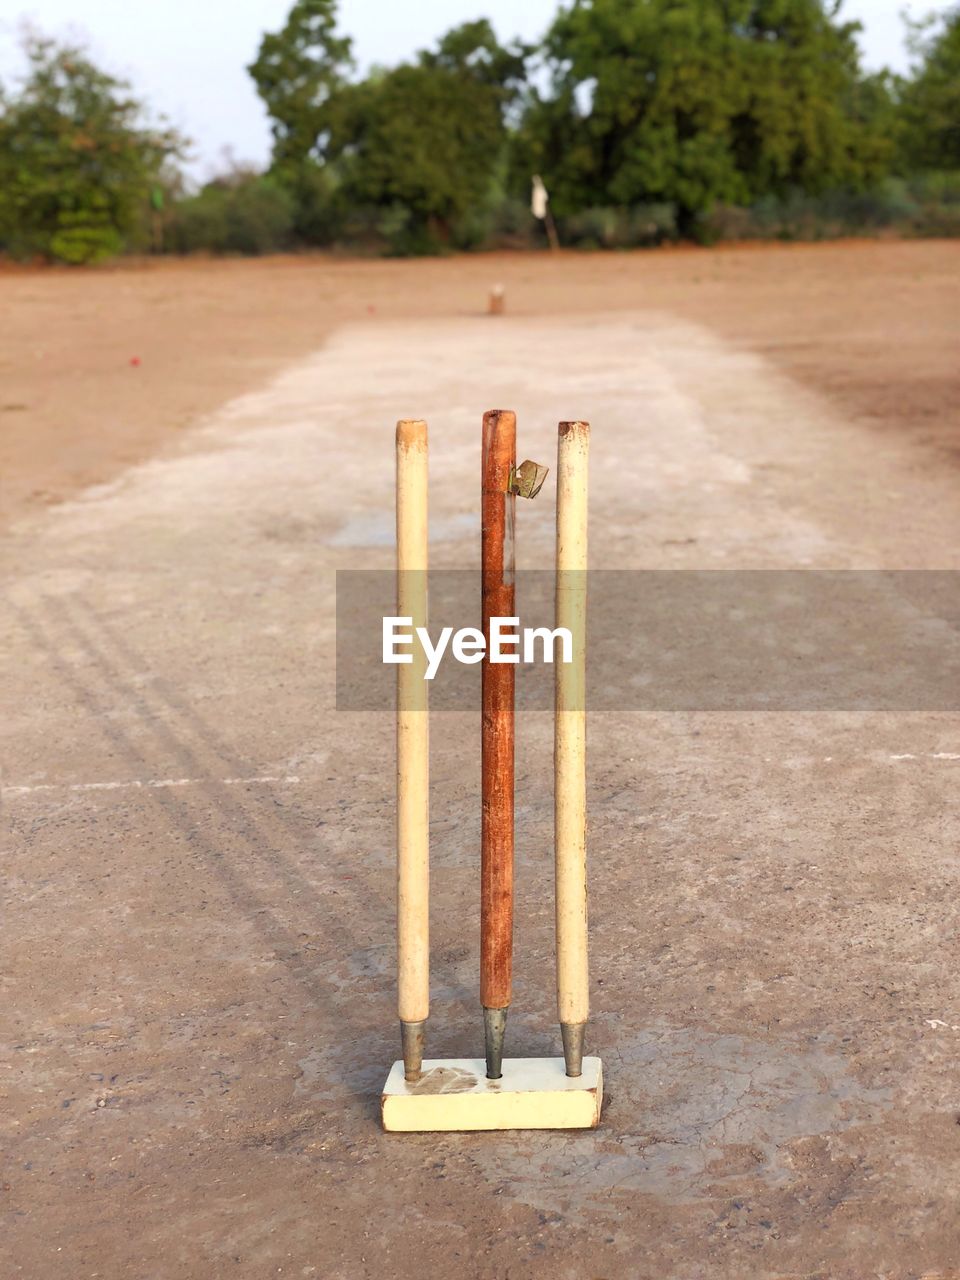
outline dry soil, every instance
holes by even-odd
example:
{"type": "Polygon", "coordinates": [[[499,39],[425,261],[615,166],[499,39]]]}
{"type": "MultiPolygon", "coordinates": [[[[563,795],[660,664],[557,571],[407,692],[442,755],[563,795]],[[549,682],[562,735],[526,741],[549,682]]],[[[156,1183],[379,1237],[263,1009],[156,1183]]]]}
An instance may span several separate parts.
{"type": "MultiPolygon", "coordinates": [[[[590,720],[592,1049],[603,1056],[609,1095],[599,1131],[581,1134],[384,1136],[377,1123],[378,1092],[396,1051],[393,981],[392,715],[335,708],[335,570],[390,567],[394,419],[416,412],[431,421],[435,564],[476,564],[479,415],[496,404],[518,408],[523,452],[548,462],[561,417],[593,421],[591,563],[625,569],[958,569],[960,530],[956,436],[959,244],[925,243],[382,263],[302,261],[176,265],[95,273],[4,273],[2,435],[5,498],[2,710],[4,839],[0,1275],[138,1280],[480,1276],[488,1280],[948,1277],[960,1257],[960,984],[957,977],[959,721],[950,710],[604,711],[590,720]],[[484,316],[487,287],[506,284],[508,315],[484,316]]],[[[438,714],[432,733],[433,1053],[477,1054],[478,727],[476,714],[438,714]]],[[[536,712],[522,722],[518,753],[518,932],[510,1053],[553,1054],[550,715],[536,712]]],[[[520,513],[523,562],[551,564],[550,489],[520,513]]],[[[882,608],[895,625],[916,619],[916,602],[885,585],[882,608]]],[[[863,644],[865,669],[886,659],[881,633],[863,644]]],[[[952,596],[936,621],[952,644],[952,596]]]]}

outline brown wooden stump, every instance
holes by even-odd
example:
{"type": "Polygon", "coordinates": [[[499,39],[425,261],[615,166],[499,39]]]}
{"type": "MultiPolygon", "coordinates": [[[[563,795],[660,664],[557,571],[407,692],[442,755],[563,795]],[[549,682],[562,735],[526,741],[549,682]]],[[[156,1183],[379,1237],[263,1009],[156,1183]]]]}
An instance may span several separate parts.
{"type": "MultiPolygon", "coordinates": [[[[510,490],[516,459],[516,417],[512,411],[496,410],[484,414],[482,461],[482,627],[488,646],[482,665],[482,836],[481,859],[481,1001],[485,1010],[506,1010],[511,1001],[512,983],[514,840],[514,714],[515,666],[490,663],[490,617],[515,616],[514,551],[514,495],[510,490]]],[[[498,1029],[488,1033],[488,1075],[499,1076],[499,1057],[490,1065],[490,1034],[502,1044],[502,1017],[498,1029]]]]}

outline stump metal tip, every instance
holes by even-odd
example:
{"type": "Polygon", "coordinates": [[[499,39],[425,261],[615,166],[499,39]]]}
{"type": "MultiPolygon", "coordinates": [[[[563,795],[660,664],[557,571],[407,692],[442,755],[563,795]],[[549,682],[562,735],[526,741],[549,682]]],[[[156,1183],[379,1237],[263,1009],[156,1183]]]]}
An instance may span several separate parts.
{"type": "Polygon", "coordinates": [[[561,1023],[561,1031],[566,1072],[567,1077],[579,1077],[582,1073],[582,1065],[584,1046],[586,1023],[561,1023]]]}
{"type": "Polygon", "coordinates": [[[491,1009],[483,1007],[485,1042],[485,1050],[487,1078],[493,1080],[500,1079],[502,1075],[502,1064],[507,1008],[491,1009]]]}
{"type": "Polygon", "coordinates": [[[420,1079],[422,1074],[422,1066],[425,1044],[425,1036],[426,1020],[415,1022],[401,1022],[401,1037],[405,1079],[409,1081],[416,1081],[420,1079]]]}

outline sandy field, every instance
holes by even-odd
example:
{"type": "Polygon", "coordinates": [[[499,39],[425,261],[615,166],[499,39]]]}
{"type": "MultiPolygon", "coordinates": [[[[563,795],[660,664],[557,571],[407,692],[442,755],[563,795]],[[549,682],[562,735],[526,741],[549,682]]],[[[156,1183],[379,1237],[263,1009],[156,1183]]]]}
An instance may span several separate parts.
{"type": "Polygon", "coordinates": [[[509,312],[515,318],[640,309],[679,315],[771,360],[782,370],[834,398],[845,415],[913,437],[956,458],[955,408],[958,385],[956,288],[960,272],[959,242],[856,242],[818,246],[691,248],[632,254],[482,255],[447,260],[339,262],[316,258],[170,263],[96,271],[0,271],[0,519],[8,521],[104,480],[159,450],[178,449],[184,433],[228,399],[260,385],[295,359],[309,354],[343,323],[377,326],[396,320],[461,318],[484,313],[490,286],[504,284],[509,312]]]}
{"type": "MultiPolygon", "coordinates": [[[[958,244],[928,242],[385,263],[282,260],[0,275],[3,602],[0,606],[4,924],[0,949],[0,1275],[38,1280],[261,1280],[266,1277],[528,1280],[948,1280],[960,1260],[958,713],[936,707],[692,710],[598,710],[589,726],[592,1008],[588,1048],[603,1057],[608,1091],[600,1129],[580,1134],[383,1135],[378,1092],[397,1051],[394,985],[393,714],[336,708],[336,570],[391,567],[394,420],[414,413],[430,420],[434,564],[476,566],[480,413],[495,404],[518,409],[521,454],[551,463],[559,418],[592,421],[591,566],[624,569],[952,570],[960,567],[958,244]],[[485,316],[487,289],[505,284],[508,314],[485,316]]],[[[432,1054],[478,1054],[479,715],[445,711],[432,722],[432,1054]]],[[[521,722],[518,745],[516,982],[507,1052],[554,1055],[551,716],[535,711],[521,722]]],[[[926,612],[897,582],[879,575],[868,606],[884,625],[862,639],[862,667],[883,671],[889,634],[920,621],[952,653],[958,613],[952,595],[926,612]]],[[[520,562],[550,568],[552,487],[519,517],[520,562]]]]}

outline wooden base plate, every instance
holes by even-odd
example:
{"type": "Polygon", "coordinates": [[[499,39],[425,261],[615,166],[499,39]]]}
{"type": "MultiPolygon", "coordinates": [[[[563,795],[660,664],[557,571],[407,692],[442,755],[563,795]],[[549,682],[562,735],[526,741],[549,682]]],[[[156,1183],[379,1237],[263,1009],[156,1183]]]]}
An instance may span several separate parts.
{"type": "Polygon", "coordinates": [[[566,1077],[563,1058],[541,1059],[536,1058],[504,1059],[500,1081],[487,1081],[484,1060],[425,1060],[421,1079],[413,1084],[405,1081],[402,1061],[393,1064],[382,1093],[382,1117],[385,1130],[399,1132],[470,1131],[520,1129],[570,1129],[597,1128],[602,1100],[602,1065],[598,1057],[584,1057],[582,1076],[575,1078],[566,1077]]]}

